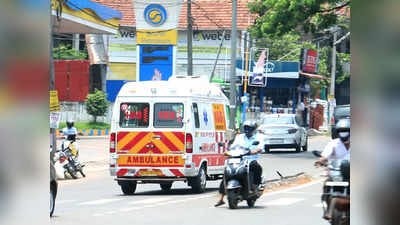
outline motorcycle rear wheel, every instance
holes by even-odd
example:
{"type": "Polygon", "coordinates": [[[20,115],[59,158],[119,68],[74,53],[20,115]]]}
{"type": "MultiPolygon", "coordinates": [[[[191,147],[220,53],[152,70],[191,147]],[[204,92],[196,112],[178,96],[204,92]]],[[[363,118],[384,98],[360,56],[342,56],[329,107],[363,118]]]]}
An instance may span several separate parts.
{"type": "Polygon", "coordinates": [[[232,209],[237,209],[238,205],[238,198],[237,194],[235,190],[228,190],[227,199],[228,197],[229,208],[232,209]]]}

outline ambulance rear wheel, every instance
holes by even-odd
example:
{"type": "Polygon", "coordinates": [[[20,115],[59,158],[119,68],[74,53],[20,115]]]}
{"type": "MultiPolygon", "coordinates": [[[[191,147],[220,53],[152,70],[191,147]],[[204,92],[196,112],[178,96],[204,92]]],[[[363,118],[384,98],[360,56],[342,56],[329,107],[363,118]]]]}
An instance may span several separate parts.
{"type": "Polygon", "coordinates": [[[199,173],[196,177],[192,178],[191,183],[192,189],[194,193],[201,193],[205,192],[206,188],[206,172],[204,167],[203,165],[200,169],[199,173]]]}
{"type": "Polygon", "coordinates": [[[161,183],[160,186],[163,191],[169,191],[170,190],[172,186],[172,182],[168,183],[161,183]]]}
{"type": "Polygon", "coordinates": [[[127,181],[125,182],[121,182],[120,184],[122,192],[126,195],[133,195],[135,192],[137,184],[136,181],[127,181]]]}

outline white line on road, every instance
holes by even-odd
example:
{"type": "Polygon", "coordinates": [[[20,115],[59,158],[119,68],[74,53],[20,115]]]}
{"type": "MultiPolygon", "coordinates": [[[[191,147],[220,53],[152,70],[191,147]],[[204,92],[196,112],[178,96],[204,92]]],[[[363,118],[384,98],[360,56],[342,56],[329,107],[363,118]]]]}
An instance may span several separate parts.
{"type": "Polygon", "coordinates": [[[58,200],[56,203],[57,205],[62,204],[68,203],[77,202],[77,200],[58,200]]]}
{"type": "Polygon", "coordinates": [[[304,195],[302,194],[307,195],[312,195],[319,196],[322,194],[320,193],[315,193],[301,192],[285,192],[285,194],[300,194],[304,195]]]}
{"type": "Polygon", "coordinates": [[[315,204],[311,207],[316,207],[321,208],[322,207],[322,203],[318,203],[316,204],[315,204]]]}
{"type": "Polygon", "coordinates": [[[323,179],[315,181],[308,183],[307,183],[297,186],[281,190],[280,191],[276,191],[268,193],[264,193],[260,198],[262,198],[275,195],[284,193],[293,191],[294,190],[300,189],[311,186],[317,184],[322,183],[323,181],[323,179]]]}
{"type": "Polygon", "coordinates": [[[124,200],[122,199],[99,199],[101,200],[89,201],[80,203],[77,205],[97,205],[104,204],[112,202],[124,200]]]}
{"type": "Polygon", "coordinates": [[[279,199],[278,199],[270,201],[263,203],[263,205],[268,206],[286,206],[294,204],[301,201],[306,200],[303,198],[281,198],[279,199]]]}
{"type": "Polygon", "coordinates": [[[132,205],[130,204],[147,204],[156,203],[164,201],[167,201],[171,199],[172,198],[152,198],[148,199],[140,200],[128,203],[128,204],[132,205]]]}
{"type": "Polygon", "coordinates": [[[122,212],[126,212],[136,210],[141,209],[141,207],[132,207],[128,208],[123,208],[119,210],[122,212]]]}

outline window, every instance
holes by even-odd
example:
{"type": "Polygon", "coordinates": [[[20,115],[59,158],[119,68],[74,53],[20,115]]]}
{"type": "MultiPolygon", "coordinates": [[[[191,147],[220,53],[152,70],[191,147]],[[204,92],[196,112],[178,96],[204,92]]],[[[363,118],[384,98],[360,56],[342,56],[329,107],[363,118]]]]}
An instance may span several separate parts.
{"type": "Polygon", "coordinates": [[[263,119],[263,124],[294,124],[295,122],[293,117],[267,117],[263,119]]]}
{"type": "Polygon", "coordinates": [[[195,128],[200,128],[200,125],[199,116],[197,103],[193,103],[193,110],[195,122],[195,128]]]}
{"type": "Polygon", "coordinates": [[[119,124],[121,128],[145,128],[149,126],[149,104],[147,103],[121,103],[120,106],[120,119],[119,124]]]}
{"type": "Polygon", "coordinates": [[[179,128],[183,126],[184,112],[184,107],[182,103],[155,103],[154,106],[154,127],[162,127],[175,128],[179,128]]]}

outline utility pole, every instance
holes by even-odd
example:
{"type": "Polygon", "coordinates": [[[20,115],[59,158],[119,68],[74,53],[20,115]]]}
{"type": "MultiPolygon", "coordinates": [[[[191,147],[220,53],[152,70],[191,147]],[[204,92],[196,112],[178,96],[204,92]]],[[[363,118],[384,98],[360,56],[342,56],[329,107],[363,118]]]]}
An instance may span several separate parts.
{"type": "Polygon", "coordinates": [[[230,121],[229,128],[231,129],[235,129],[236,107],[236,87],[235,89],[236,84],[235,79],[236,81],[236,50],[237,28],[237,0],[232,0],[232,19],[231,40],[231,55],[230,86],[230,121]]]}
{"type": "Polygon", "coordinates": [[[227,30],[223,30],[221,41],[219,47],[217,54],[217,55],[213,68],[209,81],[211,82],[214,76],[215,71],[218,59],[219,59],[219,56],[222,48],[223,42],[225,38],[224,39],[226,31],[227,30]]]}
{"type": "Polygon", "coordinates": [[[192,41],[193,33],[192,26],[191,7],[191,0],[187,0],[187,49],[188,67],[187,74],[188,76],[192,76],[193,74],[193,67],[192,50],[192,41]]]}
{"type": "Polygon", "coordinates": [[[336,77],[335,79],[336,65],[336,49],[337,33],[337,29],[335,26],[333,33],[333,40],[332,53],[332,57],[331,74],[331,81],[330,92],[330,96],[334,98],[335,94],[335,83],[336,77]]]}
{"type": "MultiPolygon", "coordinates": [[[[52,7],[50,3],[50,46],[49,45],[50,52],[50,90],[55,90],[55,81],[54,68],[53,49],[53,24],[52,11],[52,7]]],[[[52,147],[51,153],[50,155],[52,160],[57,148],[56,145],[57,144],[56,139],[56,129],[54,128],[50,128],[50,139],[52,147]]]]}

